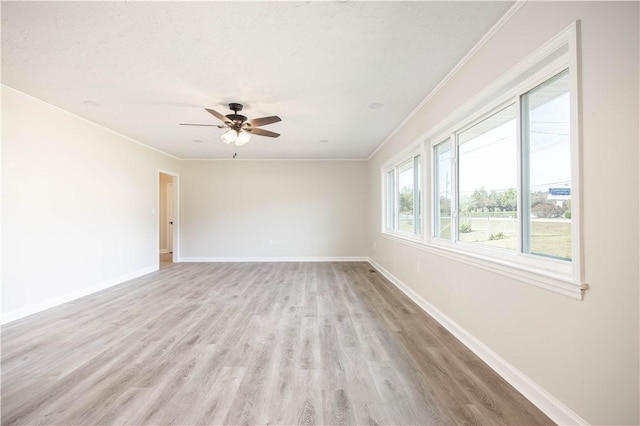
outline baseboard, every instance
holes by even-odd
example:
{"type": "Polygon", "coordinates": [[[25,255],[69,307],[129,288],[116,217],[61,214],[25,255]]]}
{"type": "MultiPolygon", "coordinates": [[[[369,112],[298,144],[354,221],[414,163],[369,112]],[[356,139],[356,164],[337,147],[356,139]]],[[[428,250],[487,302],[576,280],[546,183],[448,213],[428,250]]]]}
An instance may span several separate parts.
{"type": "Polygon", "coordinates": [[[372,259],[368,258],[368,262],[400,290],[437,321],[516,389],[557,424],[566,425],[587,425],[588,423],[547,391],[509,363],[499,355],[419,295],[412,289],[372,259]]]}
{"type": "Polygon", "coordinates": [[[178,262],[369,262],[369,257],[359,257],[354,257],[181,257],[178,262]]]}
{"type": "Polygon", "coordinates": [[[59,305],[91,294],[136,278],[154,271],[158,270],[158,265],[154,265],[126,274],[121,275],[105,281],[67,293],[61,296],[53,298],[15,310],[4,313],[2,313],[2,325],[6,324],[25,317],[45,310],[59,305]]]}

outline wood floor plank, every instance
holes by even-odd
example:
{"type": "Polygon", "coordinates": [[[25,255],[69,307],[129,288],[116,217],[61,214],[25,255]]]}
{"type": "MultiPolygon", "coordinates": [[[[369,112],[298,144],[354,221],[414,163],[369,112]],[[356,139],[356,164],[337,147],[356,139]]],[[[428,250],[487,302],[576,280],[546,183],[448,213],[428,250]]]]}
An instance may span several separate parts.
{"type": "Polygon", "coordinates": [[[415,407],[403,384],[397,376],[392,366],[385,362],[379,362],[371,361],[366,364],[371,371],[371,375],[374,380],[376,388],[379,394],[386,412],[390,419],[392,419],[394,424],[405,425],[411,425],[418,424],[425,420],[418,417],[415,407]]]}
{"type": "Polygon", "coordinates": [[[357,262],[192,263],[176,264],[163,259],[160,271],[2,326],[1,424],[151,424],[302,424],[553,424],[549,419],[367,263],[357,262]]]}

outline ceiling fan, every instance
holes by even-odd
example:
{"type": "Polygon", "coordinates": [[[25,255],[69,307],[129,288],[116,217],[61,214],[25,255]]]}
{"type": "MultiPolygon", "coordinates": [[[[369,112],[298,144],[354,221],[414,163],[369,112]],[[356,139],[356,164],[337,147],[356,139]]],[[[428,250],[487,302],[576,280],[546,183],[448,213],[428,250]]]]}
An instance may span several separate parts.
{"type": "Polygon", "coordinates": [[[230,103],[229,107],[233,112],[233,114],[224,115],[212,109],[206,108],[204,109],[224,123],[220,125],[203,124],[180,123],[180,125],[195,126],[208,126],[222,128],[228,128],[229,130],[222,134],[221,138],[224,143],[229,144],[233,142],[238,146],[246,144],[250,138],[250,134],[276,138],[281,134],[259,128],[263,126],[281,121],[281,118],[277,116],[270,116],[248,120],[246,116],[237,113],[243,109],[243,105],[238,103],[230,103]]]}

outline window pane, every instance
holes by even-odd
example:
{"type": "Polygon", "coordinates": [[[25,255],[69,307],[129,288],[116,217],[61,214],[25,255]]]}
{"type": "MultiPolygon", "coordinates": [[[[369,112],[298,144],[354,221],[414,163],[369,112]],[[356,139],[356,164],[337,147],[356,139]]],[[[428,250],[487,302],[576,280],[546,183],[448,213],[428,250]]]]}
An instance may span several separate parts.
{"type": "Polygon", "coordinates": [[[571,260],[571,161],[569,73],[565,71],[523,95],[523,156],[524,160],[523,175],[526,211],[524,217],[528,219],[523,225],[523,251],[530,253],[571,260]]]}
{"type": "Polygon", "coordinates": [[[414,161],[413,158],[398,167],[398,195],[399,205],[398,210],[399,230],[405,232],[414,233],[414,161]]]}
{"type": "Polygon", "coordinates": [[[434,147],[434,184],[435,188],[434,201],[434,236],[440,238],[451,239],[451,147],[450,140],[448,139],[434,147]]]}
{"type": "Polygon", "coordinates": [[[459,215],[458,238],[461,241],[477,243],[488,246],[513,250],[517,250],[517,220],[516,216],[517,184],[517,142],[516,127],[517,105],[512,104],[458,135],[459,155],[458,181],[459,185],[459,215]]]}

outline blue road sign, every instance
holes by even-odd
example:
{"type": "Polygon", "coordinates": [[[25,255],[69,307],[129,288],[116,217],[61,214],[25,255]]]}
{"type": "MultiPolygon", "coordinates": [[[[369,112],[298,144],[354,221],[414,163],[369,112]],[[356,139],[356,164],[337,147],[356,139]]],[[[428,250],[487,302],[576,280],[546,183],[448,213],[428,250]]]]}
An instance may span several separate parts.
{"type": "Polygon", "coordinates": [[[567,196],[571,195],[571,191],[570,188],[549,188],[549,194],[555,196],[567,196]]]}

